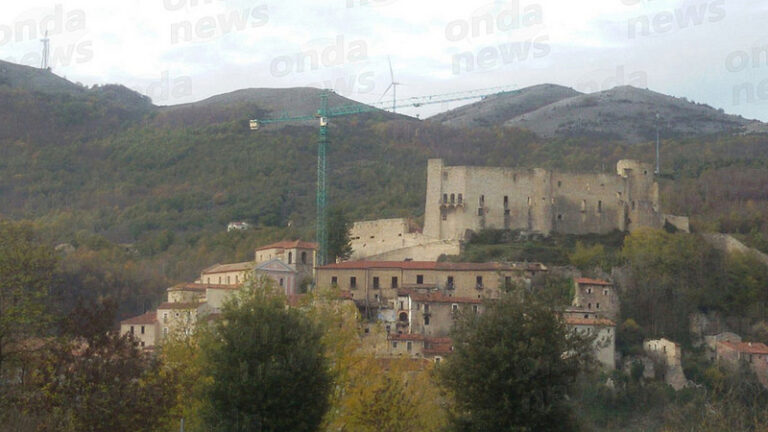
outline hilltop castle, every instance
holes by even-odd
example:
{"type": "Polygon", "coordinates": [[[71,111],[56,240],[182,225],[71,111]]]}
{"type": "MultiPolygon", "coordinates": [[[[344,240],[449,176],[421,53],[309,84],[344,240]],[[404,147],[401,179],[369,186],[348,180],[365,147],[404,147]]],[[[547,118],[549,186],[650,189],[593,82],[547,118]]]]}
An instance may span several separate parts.
{"type": "Polygon", "coordinates": [[[543,169],[454,166],[445,166],[442,159],[430,159],[428,163],[424,231],[425,236],[437,239],[465,239],[468,231],[478,231],[486,228],[505,229],[516,229],[547,234],[553,232],[572,234],[605,233],[615,230],[632,231],[639,227],[662,227],[667,217],[660,212],[659,189],[650,165],[630,160],[619,160],[616,173],[566,173],[543,169]]]}

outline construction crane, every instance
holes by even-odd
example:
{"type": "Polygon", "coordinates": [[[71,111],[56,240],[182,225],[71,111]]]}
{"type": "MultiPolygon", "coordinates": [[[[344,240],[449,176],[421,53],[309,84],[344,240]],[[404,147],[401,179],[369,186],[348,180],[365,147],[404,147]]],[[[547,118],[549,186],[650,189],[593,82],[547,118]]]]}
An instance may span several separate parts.
{"type": "Polygon", "coordinates": [[[385,111],[390,107],[394,112],[397,108],[418,107],[425,105],[454,102],[480,98],[511,92],[515,90],[514,86],[503,86],[475,90],[417,97],[413,97],[401,100],[390,106],[390,102],[379,102],[368,105],[359,103],[339,106],[330,108],[328,104],[329,95],[335,92],[331,90],[323,90],[320,94],[320,107],[315,114],[285,114],[272,118],[250,120],[250,130],[257,130],[266,125],[280,123],[294,123],[314,120],[319,122],[320,128],[319,132],[317,166],[316,219],[316,239],[318,246],[316,265],[326,265],[328,255],[327,210],[326,155],[328,144],[328,125],[332,118],[378,111],[385,111]]]}

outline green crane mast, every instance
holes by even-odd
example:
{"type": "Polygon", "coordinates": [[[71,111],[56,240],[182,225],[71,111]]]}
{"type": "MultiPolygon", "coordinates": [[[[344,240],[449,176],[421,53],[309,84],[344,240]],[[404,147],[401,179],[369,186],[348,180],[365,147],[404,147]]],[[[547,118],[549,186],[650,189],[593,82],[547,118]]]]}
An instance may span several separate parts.
{"type": "MultiPolygon", "coordinates": [[[[368,105],[362,104],[350,104],[329,108],[328,99],[333,90],[323,90],[320,95],[320,107],[314,115],[294,115],[286,113],[273,118],[250,120],[250,130],[257,130],[265,125],[279,123],[292,123],[313,120],[319,120],[318,160],[317,165],[316,220],[316,239],[318,246],[316,265],[326,265],[328,256],[327,209],[327,160],[326,155],[328,144],[328,125],[331,118],[339,117],[377,111],[385,111],[389,102],[381,102],[368,105]]],[[[514,86],[505,86],[467,91],[408,98],[399,101],[391,107],[394,112],[397,108],[418,107],[425,105],[453,102],[486,97],[515,91],[514,86]]]]}

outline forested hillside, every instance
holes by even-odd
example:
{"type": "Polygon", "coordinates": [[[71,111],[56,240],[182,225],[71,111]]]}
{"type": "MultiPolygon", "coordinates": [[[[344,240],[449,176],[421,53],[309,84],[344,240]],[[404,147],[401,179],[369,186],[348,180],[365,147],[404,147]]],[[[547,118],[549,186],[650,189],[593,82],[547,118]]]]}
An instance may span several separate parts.
{"type": "MultiPolygon", "coordinates": [[[[134,299],[137,289],[154,302],[165,284],[194,278],[200,269],[216,262],[248,259],[256,244],[285,237],[313,238],[317,128],[315,123],[248,129],[248,118],[276,116],[285,111],[311,115],[320,91],[310,89],[250,90],[219,96],[199,103],[165,108],[154,107],[147,99],[119,85],[86,88],[71,84],[62,89],[34,86],[26,80],[6,76],[0,87],[0,191],[3,217],[32,220],[54,244],[71,243],[79,264],[112,271],[104,277],[122,281],[120,300],[134,299]],[[256,228],[243,233],[225,233],[228,221],[245,220],[256,228]]],[[[456,128],[382,112],[338,118],[331,123],[328,162],[330,204],[342,208],[351,220],[403,216],[420,220],[423,213],[426,159],[441,156],[449,164],[543,167],[579,171],[613,171],[617,160],[632,157],[651,163],[654,153],[653,142],[630,144],[624,141],[586,138],[542,138],[526,130],[501,126],[456,128]]],[[[736,135],[725,134],[662,140],[662,191],[665,212],[692,216],[693,229],[736,233],[749,244],[768,251],[768,135],[736,135]]],[[[333,97],[331,104],[352,103],[342,97],[333,97]]]]}

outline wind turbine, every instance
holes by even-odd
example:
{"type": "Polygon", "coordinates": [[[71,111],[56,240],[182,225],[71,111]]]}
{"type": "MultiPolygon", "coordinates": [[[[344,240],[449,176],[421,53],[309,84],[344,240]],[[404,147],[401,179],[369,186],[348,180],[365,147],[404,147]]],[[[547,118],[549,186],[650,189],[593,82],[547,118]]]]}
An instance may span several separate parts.
{"type": "Polygon", "coordinates": [[[391,80],[390,84],[382,95],[380,99],[381,101],[391,88],[393,91],[393,107],[392,112],[395,113],[397,104],[396,91],[398,85],[401,85],[401,83],[395,81],[391,61],[391,59],[388,55],[388,60],[391,80]]]}

